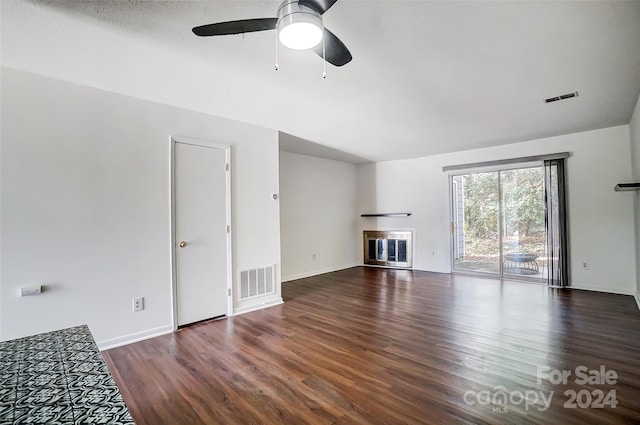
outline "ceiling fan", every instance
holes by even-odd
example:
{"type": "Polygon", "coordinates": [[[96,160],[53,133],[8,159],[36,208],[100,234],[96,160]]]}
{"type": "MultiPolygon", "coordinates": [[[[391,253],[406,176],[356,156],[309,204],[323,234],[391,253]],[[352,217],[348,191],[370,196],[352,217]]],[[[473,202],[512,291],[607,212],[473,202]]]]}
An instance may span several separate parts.
{"type": "Polygon", "coordinates": [[[195,27],[191,30],[198,36],[215,36],[237,34],[276,29],[279,41],[287,47],[298,50],[312,49],[317,54],[328,62],[336,66],[343,66],[352,60],[351,54],[345,45],[330,31],[323,26],[322,15],[335,4],[337,0],[284,0],[277,11],[277,17],[239,20],[215,23],[195,27]]]}

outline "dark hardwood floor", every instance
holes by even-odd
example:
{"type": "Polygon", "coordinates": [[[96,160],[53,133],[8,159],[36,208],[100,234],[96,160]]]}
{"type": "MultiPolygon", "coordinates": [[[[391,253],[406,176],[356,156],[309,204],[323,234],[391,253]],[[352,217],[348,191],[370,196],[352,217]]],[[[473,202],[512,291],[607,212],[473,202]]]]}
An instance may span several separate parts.
{"type": "Polygon", "coordinates": [[[355,268],[282,284],[285,304],[223,320],[195,325],[171,334],[103,352],[104,357],[137,424],[581,424],[640,424],[640,313],[633,297],[573,290],[552,290],[538,285],[432,273],[368,268],[355,268]],[[553,379],[563,370],[571,371],[566,383],[537,378],[538,369],[548,365],[553,379]],[[582,366],[593,381],[602,367],[609,371],[609,380],[582,384],[582,366]]]}

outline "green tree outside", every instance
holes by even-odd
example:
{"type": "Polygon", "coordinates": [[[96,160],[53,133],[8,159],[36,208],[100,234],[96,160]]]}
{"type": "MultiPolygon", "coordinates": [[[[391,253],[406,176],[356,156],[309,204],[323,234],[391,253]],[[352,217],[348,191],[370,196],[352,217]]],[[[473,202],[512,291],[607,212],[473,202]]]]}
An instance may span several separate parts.
{"type": "Polygon", "coordinates": [[[477,260],[498,263],[500,250],[499,214],[500,210],[498,197],[502,194],[503,232],[504,253],[526,252],[537,254],[539,258],[545,256],[545,241],[544,180],[542,167],[527,168],[501,171],[500,176],[501,191],[498,190],[498,172],[468,174],[463,176],[464,214],[465,260],[477,260]]]}

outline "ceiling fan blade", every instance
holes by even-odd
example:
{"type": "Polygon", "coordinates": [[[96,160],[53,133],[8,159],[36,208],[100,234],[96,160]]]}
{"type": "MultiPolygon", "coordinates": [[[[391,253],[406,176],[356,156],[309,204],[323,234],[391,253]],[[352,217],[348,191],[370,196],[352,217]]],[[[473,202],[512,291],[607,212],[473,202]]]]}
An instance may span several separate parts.
{"type": "Polygon", "coordinates": [[[323,14],[336,3],[337,0],[298,0],[298,4],[312,9],[322,15],[323,14]]]}
{"type": "MultiPolygon", "coordinates": [[[[325,48],[325,60],[330,63],[336,66],[342,66],[348,63],[352,60],[352,55],[344,44],[331,32],[325,28],[324,31],[323,36],[325,48]]],[[[321,57],[323,56],[323,44],[322,42],[312,49],[321,57]]]]}
{"type": "Polygon", "coordinates": [[[199,26],[192,29],[193,33],[198,36],[213,36],[237,34],[275,29],[277,24],[277,18],[261,18],[257,19],[250,19],[215,23],[199,26]]]}

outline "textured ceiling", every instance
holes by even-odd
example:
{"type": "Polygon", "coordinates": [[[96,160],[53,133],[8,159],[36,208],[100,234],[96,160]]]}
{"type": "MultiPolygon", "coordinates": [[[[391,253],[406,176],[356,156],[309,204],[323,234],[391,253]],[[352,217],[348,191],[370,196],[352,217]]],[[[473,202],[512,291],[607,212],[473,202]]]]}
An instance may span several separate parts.
{"type": "Polygon", "coordinates": [[[327,65],[328,79],[322,80],[322,60],[313,53],[278,49],[280,70],[275,72],[275,32],[264,32],[212,38],[196,38],[189,30],[194,26],[218,21],[275,16],[279,1],[2,1],[2,65],[280,130],[289,146],[304,145],[304,140],[327,147],[327,152],[342,151],[353,161],[400,159],[491,146],[628,123],[640,90],[640,1],[609,2],[361,1],[341,0],[324,15],[324,22],[351,50],[354,60],[340,69],[327,65]],[[543,99],[578,90],[579,98],[544,105],[543,99]]]}

